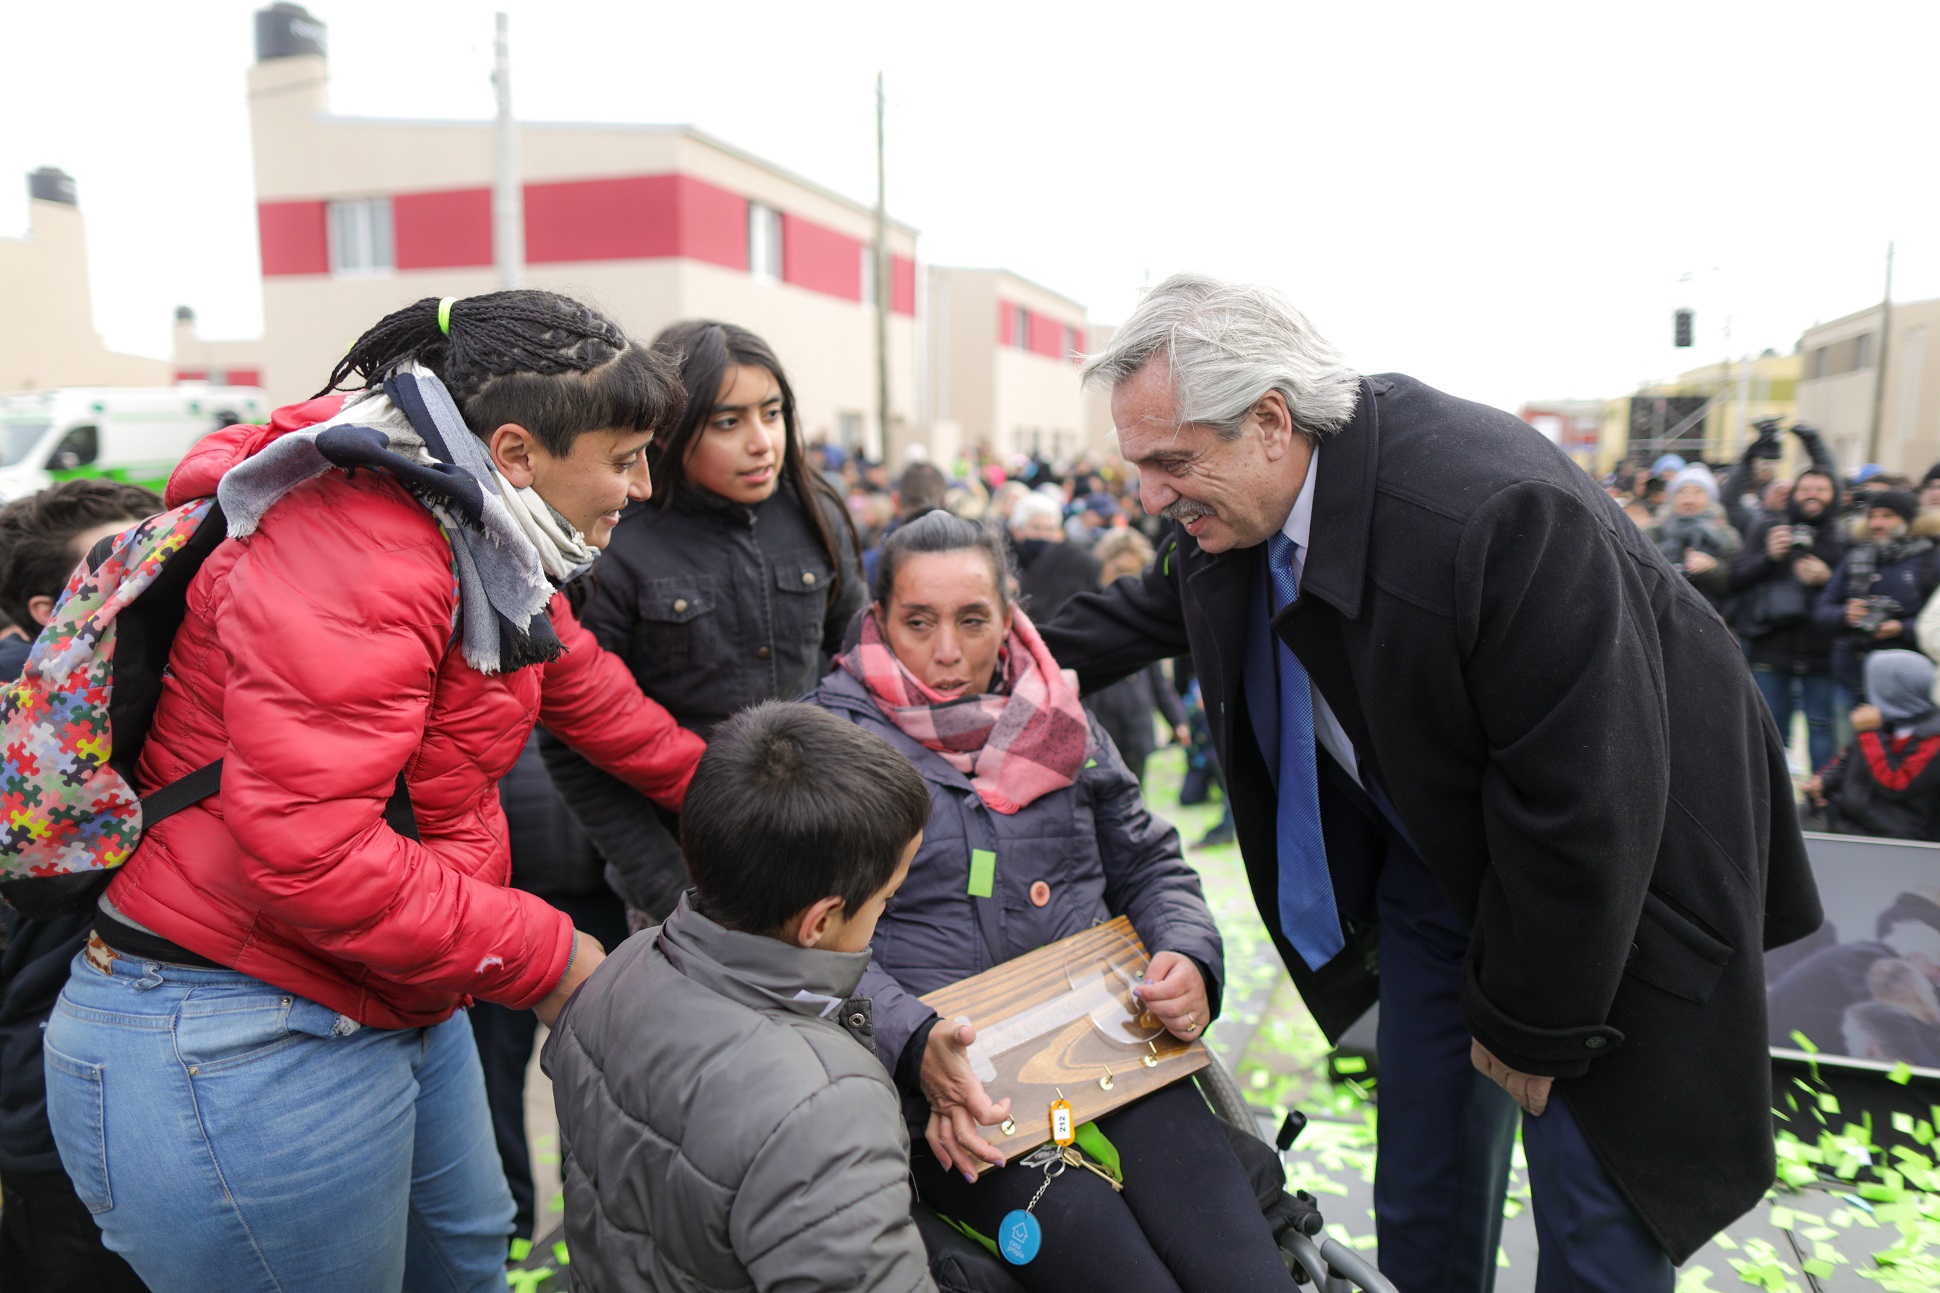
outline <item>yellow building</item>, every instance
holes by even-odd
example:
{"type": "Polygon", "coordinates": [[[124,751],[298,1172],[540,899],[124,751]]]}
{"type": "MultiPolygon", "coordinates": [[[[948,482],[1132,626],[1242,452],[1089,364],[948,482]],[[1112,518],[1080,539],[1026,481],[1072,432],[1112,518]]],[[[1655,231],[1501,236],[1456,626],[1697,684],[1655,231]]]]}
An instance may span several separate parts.
{"type": "MultiPolygon", "coordinates": [[[[1734,463],[1755,432],[1751,424],[1774,417],[1788,426],[1799,417],[1797,401],[1801,364],[1800,354],[1780,355],[1769,351],[1753,359],[1716,363],[1693,369],[1669,381],[1645,386],[1630,396],[1608,401],[1594,458],[1594,473],[1602,475],[1626,460],[1649,463],[1667,452],[1719,466],[1734,463]]],[[[1796,455],[1796,445],[1787,437],[1786,454],[1796,455]]]]}

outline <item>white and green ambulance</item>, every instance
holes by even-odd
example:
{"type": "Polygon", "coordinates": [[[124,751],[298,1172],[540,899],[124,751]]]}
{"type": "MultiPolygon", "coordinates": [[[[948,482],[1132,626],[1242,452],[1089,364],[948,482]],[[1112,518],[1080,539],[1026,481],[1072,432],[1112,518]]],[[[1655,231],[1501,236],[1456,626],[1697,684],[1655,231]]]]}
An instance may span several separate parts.
{"type": "Polygon", "coordinates": [[[226,424],[264,422],[271,408],[261,388],[185,384],[172,387],[143,388],[123,387],[67,388],[0,395],[0,503],[38,491],[55,482],[78,477],[106,477],[143,485],[160,493],[169,473],[197,440],[226,424]]]}

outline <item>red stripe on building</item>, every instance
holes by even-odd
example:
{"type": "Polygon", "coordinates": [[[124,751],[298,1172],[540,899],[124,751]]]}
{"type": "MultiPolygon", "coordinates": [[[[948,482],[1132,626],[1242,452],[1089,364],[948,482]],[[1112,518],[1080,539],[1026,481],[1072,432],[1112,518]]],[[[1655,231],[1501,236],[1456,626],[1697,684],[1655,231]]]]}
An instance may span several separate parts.
{"type": "Polygon", "coordinates": [[[228,370],[226,377],[226,383],[231,386],[261,386],[261,370],[253,369],[236,369],[228,370]]]}
{"type": "Polygon", "coordinates": [[[260,252],[262,272],[266,277],[329,273],[329,255],[324,201],[258,202],[260,252]]]}
{"type": "Polygon", "coordinates": [[[533,264],[670,257],[678,254],[678,232],[676,176],[665,174],[609,179],[529,184],[524,189],[526,261],[533,264]]]}
{"type": "Polygon", "coordinates": [[[677,174],[674,178],[678,212],[678,255],[740,271],[748,270],[749,204],[746,198],[706,182],[677,174]]]}
{"type": "Polygon", "coordinates": [[[789,284],[859,303],[862,299],[862,258],[864,243],[802,217],[784,213],[782,217],[783,253],[782,257],[783,279],[789,284]]]}
{"type": "Polygon", "coordinates": [[[207,381],[207,372],[203,370],[194,370],[178,369],[175,373],[175,382],[180,383],[200,383],[207,381]]]}
{"type": "Polygon", "coordinates": [[[1013,346],[1016,342],[1014,324],[1016,308],[1012,303],[999,298],[997,302],[998,320],[998,341],[1001,346],[1013,346]]]}
{"type": "Polygon", "coordinates": [[[1032,312],[1028,315],[1029,331],[1028,348],[1031,352],[1048,358],[1061,359],[1067,356],[1067,325],[1057,320],[1032,312]]]}
{"type": "Polygon", "coordinates": [[[891,254],[891,312],[912,316],[916,313],[916,265],[913,258],[891,254]]]}
{"type": "Polygon", "coordinates": [[[392,199],[396,268],[404,270],[490,266],[494,262],[492,196],[488,187],[395,195],[392,199]]]}

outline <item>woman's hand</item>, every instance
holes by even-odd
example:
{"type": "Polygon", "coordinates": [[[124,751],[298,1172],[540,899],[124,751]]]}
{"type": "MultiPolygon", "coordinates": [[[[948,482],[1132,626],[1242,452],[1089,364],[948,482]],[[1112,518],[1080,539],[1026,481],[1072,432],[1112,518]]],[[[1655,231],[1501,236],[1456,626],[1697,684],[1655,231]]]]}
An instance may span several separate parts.
{"type": "Polygon", "coordinates": [[[1189,958],[1173,951],[1161,951],[1152,958],[1145,981],[1134,990],[1150,1012],[1172,1035],[1185,1040],[1194,1040],[1200,1037],[1209,1021],[1210,1011],[1206,989],[1200,972],[1189,958]]]}
{"type": "Polygon", "coordinates": [[[583,932],[575,930],[575,949],[566,972],[552,991],[532,1007],[542,1025],[551,1028],[575,990],[591,976],[604,959],[604,950],[599,941],[583,932]]]}
{"type": "Polygon", "coordinates": [[[1005,1164],[1004,1156],[978,1133],[978,1127],[999,1125],[1010,1116],[1010,1101],[991,1102],[967,1057],[966,1048],[976,1040],[976,1031],[967,1019],[939,1021],[929,1033],[918,1080],[931,1108],[925,1137],[936,1159],[947,1170],[959,1171],[974,1182],[978,1159],[1000,1167],[1005,1164]]]}

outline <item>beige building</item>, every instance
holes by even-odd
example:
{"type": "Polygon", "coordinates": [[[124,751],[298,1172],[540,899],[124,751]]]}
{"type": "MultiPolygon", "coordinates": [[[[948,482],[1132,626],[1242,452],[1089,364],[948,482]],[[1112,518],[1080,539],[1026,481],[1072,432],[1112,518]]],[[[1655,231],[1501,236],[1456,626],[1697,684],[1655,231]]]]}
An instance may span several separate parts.
{"type": "Polygon", "coordinates": [[[928,405],[935,430],[933,449],[949,457],[957,447],[985,446],[999,455],[1038,453],[1048,460],[1067,460],[1094,446],[1096,413],[1079,383],[1079,356],[1087,349],[1087,324],[1083,305],[1015,274],[996,269],[932,268],[927,275],[928,405]]]}
{"type": "Polygon", "coordinates": [[[1879,370],[1881,311],[1879,305],[1817,326],[1803,334],[1800,343],[1803,364],[1798,392],[1798,417],[1821,428],[1841,470],[1848,472],[1869,461],[1918,479],[1940,456],[1940,380],[1927,382],[1925,368],[1930,331],[1940,347],[1940,299],[1892,304],[1890,320],[1890,343],[1887,348],[1882,402],[1879,370]],[[1880,410],[1876,451],[1872,442],[1875,406],[1880,410]]]}
{"type": "Polygon", "coordinates": [[[174,381],[185,383],[207,383],[212,385],[261,386],[262,344],[261,340],[208,340],[200,336],[194,310],[188,306],[178,306],[175,315],[172,352],[174,381]]]}
{"type": "Polygon", "coordinates": [[[0,238],[0,375],[0,391],[30,390],[69,386],[161,386],[171,382],[171,366],[165,361],[109,352],[93,325],[85,228],[72,179],[57,169],[43,168],[29,175],[29,227],[25,238],[0,238]]]}
{"type": "MultiPolygon", "coordinates": [[[[917,425],[916,231],[890,223],[890,438],[886,445],[876,424],[877,386],[873,210],[685,126],[559,125],[521,122],[515,131],[523,204],[524,284],[569,293],[601,308],[643,339],[679,318],[705,316],[749,326],[773,344],[797,393],[805,434],[893,455],[917,425]]],[[[489,122],[349,119],[329,113],[323,25],[295,5],[279,4],[257,14],[258,60],[248,75],[266,319],[261,376],[274,400],[309,396],[359,333],[387,312],[425,296],[463,296],[496,290],[494,227],[495,127],[489,122]]]]}

